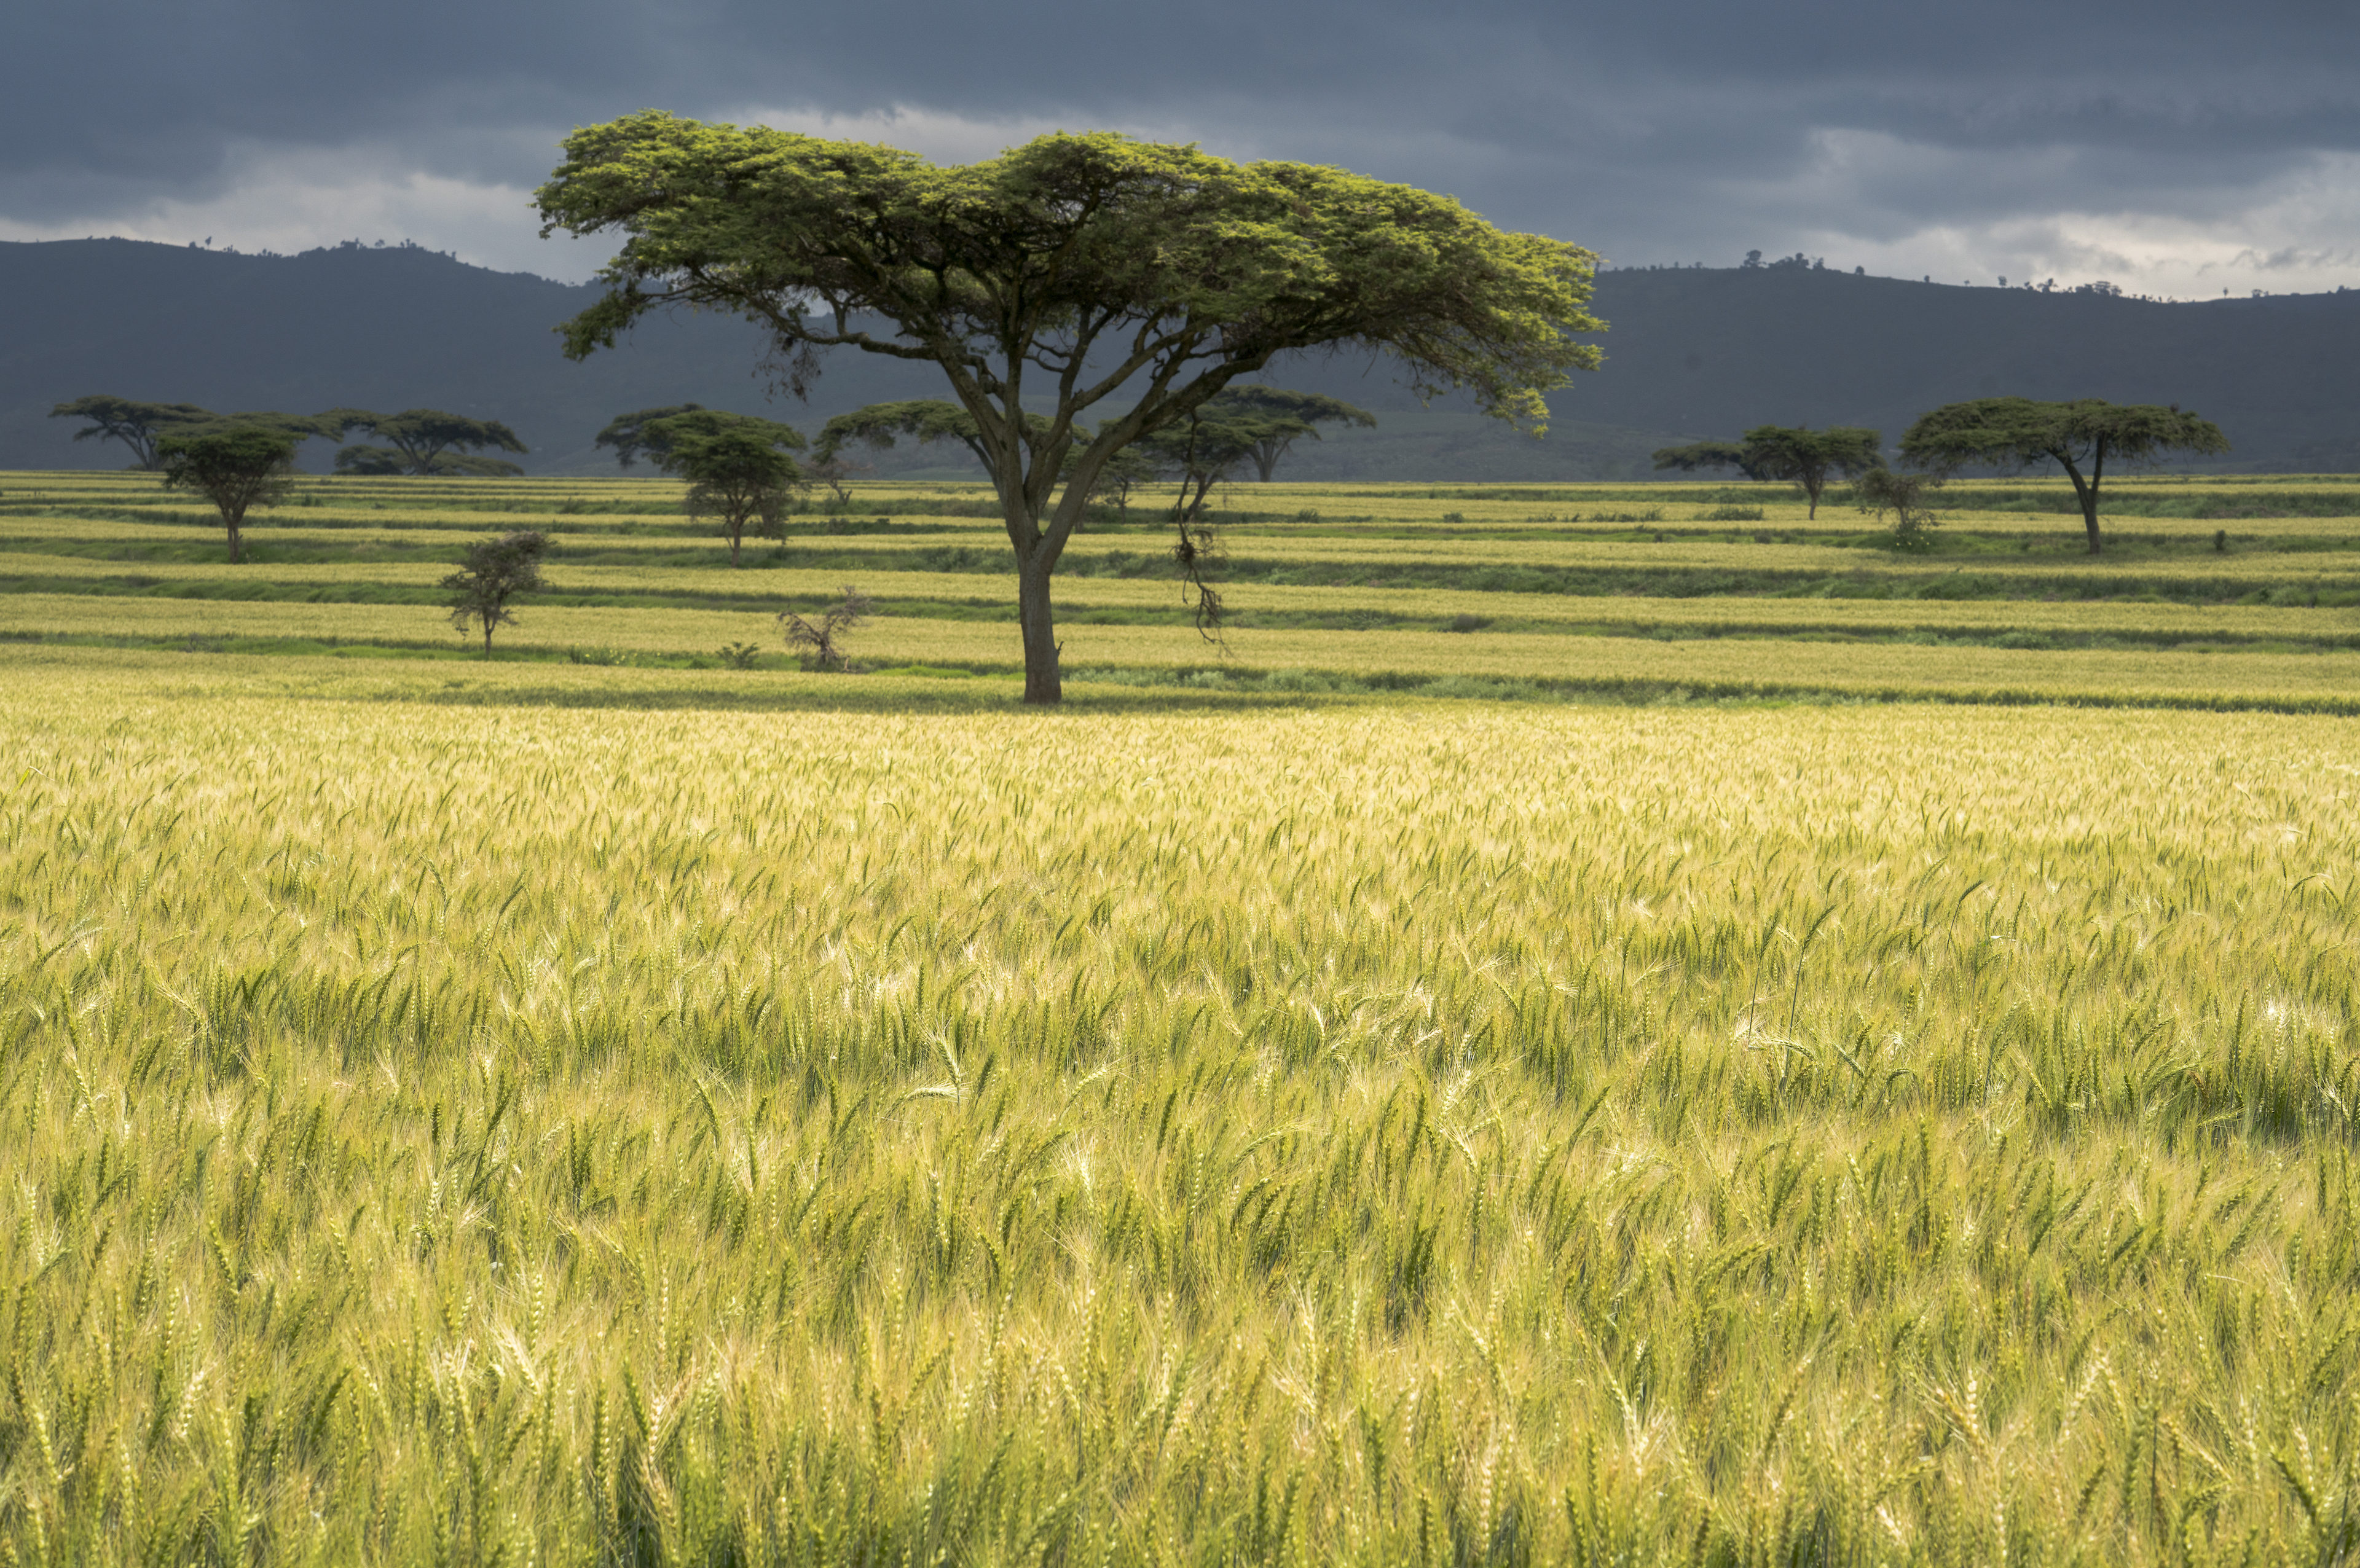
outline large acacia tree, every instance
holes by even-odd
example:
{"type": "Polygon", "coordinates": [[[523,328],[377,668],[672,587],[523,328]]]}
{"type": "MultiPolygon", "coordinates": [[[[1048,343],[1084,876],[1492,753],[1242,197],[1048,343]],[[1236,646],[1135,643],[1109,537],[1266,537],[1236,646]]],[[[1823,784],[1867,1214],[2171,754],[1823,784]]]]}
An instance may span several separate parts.
{"type": "Polygon", "coordinates": [[[1050,588],[1054,572],[1105,463],[1139,437],[1174,422],[1282,354],[1339,344],[1391,352],[1421,395],[1463,387],[1485,411],[1535,430],[1546,419],[1542,395],[1599,355],[1567,334],[1600,327],[1586,310],[1597,257],[1570,243],[1496,230],[1450,199],[1321,167],[1272,162],[1240,165],[1196,150],[1103,133],[1046,136],[978,165],[940,167],[897,148],[644,114],[578,131],[564,143],[566,160],[536,195],[546,232],[621,233],[624,245],[601,274],[606,295],[562,329],[574,358],[611,344],[645,312],[681,303],[738,313],[770,332],[781,384],[801,397],[817,373],[819,351],[841,347],[939,365],[959,407],[974,418],[1017,564],[1028,703],[1061,700],[1050,588]],[[1045,429],[1024,417],[1028,397],[1047,416],[1045,429]]]}
{"type": "Polygon", "coordinates": [[[1908,460],[1945,474],[1971,465],[2018,471],[2047,461],[2057,461],[2071,482],[2084,518],[2089,554],[2101,554],[2100,498],[2107,461],[2132,466],[2149,465],[2174,452],[2210,456],[2229,451],[2229,443],[2218,426],[2176,406],[2114,405],[2094,397],[2058,403],[2006,396],[1947,405],[1920,417],[1902,437],[1901,451],[1908,460]]]}

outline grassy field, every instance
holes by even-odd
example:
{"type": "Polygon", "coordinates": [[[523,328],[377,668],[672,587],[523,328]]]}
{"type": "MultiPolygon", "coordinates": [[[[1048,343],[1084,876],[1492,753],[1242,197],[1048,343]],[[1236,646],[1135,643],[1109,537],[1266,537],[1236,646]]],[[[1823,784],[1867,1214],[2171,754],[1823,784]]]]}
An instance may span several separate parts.
{"type": "Polygon", "coordinates": [[[252,567],[148,483],[118,475],[0,475],[0,1555],[21,1563],[2268,1564],[2360,1560],[2360,614],[2337,599],[2360,571],[2360,489],[2333,480],[2134,485],[2120,550],[2086,561],[2076,518],[1961,506],[1928,555],[1896,554],[1856,515],[1749,492],[1772,541],[1728,539],[1721,492],[1238,487],[1239,629],[1217,648],[1175,620],[1153,529],[1109,522],[1085,541],[1140,564],[1067,582],[1067,709],[1020,711],[1010,583],[940,552],[994,548],[970,488],[901,485],[795,521],[784,563],[729,572],[652,484],[331,484],[251,529],[252,567]],[[519,525],[558,528],[550,595],[475,659],[432,590],[467,539],[519,525]],[[854,640],[865,675],[793,669],[770,616],[819,603],[851,558],[887,613],[854,640]],[[1470,584],[1500,569],[1653,574],[1654,593],[1470,584]],[[1330,583],[1364,515],[1391,584],[1330,583]],[[1573,511],[1674,516],[1566,538],[1573,511]]]}

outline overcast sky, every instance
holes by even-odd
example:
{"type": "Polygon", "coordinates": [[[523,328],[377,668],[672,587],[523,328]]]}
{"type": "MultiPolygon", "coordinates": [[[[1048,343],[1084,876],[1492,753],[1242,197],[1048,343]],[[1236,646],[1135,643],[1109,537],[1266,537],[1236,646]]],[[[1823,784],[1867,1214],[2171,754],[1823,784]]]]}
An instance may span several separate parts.
{"type": "Polygon", "coordinates": [[[1612,5],[1515,0],[1444,6],[1428,0],[1206,0],[1187,7],[930,0],[858,6],[741,0],[418,0],[400,7],[300,0],[120,0],[103,10],[53,3],[16,11],[0,75],[0,239],[109,234],[290,251],[348,238],[414,241],[487,266],[578,280],[604,259],[604,248],[539,238],[529,199],[568,129],[640,108],[891,142],[946,161],[967,161],[1045,129],[1117,128],[1238,157],[1319,161],[1453,193],[1497,223],[1586,244],[1618,265],[1735,264],[1746,250],[1823,256],[1830,267],[1955,282],[2110,279],[2130,291],[2183,298],[2360,287],[2360,5],[2351,0],[1987,0],[1970,7],[1840,0],[1612,5]]]}

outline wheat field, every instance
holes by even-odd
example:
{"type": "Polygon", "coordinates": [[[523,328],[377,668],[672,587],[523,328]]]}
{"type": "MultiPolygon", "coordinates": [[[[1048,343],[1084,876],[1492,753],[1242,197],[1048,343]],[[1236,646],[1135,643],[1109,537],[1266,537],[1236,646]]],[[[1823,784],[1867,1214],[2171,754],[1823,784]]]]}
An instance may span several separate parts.
{"type": "Polygon", "coordinates": [[[0,1235],[0,1551],[19,1563],[2333,1563],[2360,1549],[2360,1186],[2354,1171],[2360,739],[2342,718],[1958,707],[1669,709],[1397,702],[1255,708],[1183,690],[1128,709],[946,713],[839,701],[826,677],[785,675],[770,711],[716,710],[635,669],[563,672],[650,696],[633,709],[437,702],[448,666],[377,666],[364,695],[337,660],[16,652],[0,716],[0,1121],[10,1157],[0,1235]]]}

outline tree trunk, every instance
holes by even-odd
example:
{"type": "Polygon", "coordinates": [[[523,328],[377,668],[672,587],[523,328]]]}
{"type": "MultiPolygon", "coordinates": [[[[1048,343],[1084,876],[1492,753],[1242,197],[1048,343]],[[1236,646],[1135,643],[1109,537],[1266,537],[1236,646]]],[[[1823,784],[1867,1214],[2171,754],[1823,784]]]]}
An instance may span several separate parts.
{"type": "Polygon", "coordinates": [[[2059,459],[2072,484],[2084,518],[2090,555],[2101,554],[2102,541],[2098,512],[2097,474],[2086,482],[2076,463],[2060,454],[2059,459]]]}
{"type": "Polygon", "coordinates": [[[492,650],[492,639],[494,626],[492,620],[487,617],[484,620],[484,629],[485,659],[490,660],[492,650]]]}
{"type": "Polygon", "coordinates": [[[727,535],[729,546],[730,563],[733,569],[739,567],[739,553],[741,528],[736,525],[728,529],[727,535]]]}
{"type": "Polygon", "coordinates": [[[235,564],[242,562],[242,545],[240,529],[236,524],[231,523],[227,529],[231,563],[235,564]]]}
{"type": "Polygon", "coordinates": [[[1054,705],[1062,702],[1062,679],[1051,605],[1051,572],[1047,566],[1026,563],[1020,567],[1020,615],[1025,659],[1025,684],[1023,702],[1029,705],[1054,705]]]}

